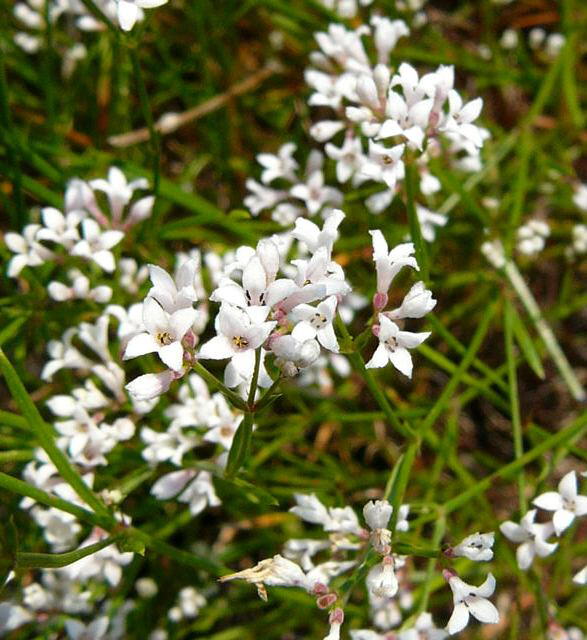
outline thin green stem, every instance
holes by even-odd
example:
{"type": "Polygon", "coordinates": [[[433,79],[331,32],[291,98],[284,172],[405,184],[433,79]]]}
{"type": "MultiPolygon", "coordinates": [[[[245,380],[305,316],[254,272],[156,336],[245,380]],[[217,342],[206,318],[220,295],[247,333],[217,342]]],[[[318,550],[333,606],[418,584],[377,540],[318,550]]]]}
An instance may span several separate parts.
{"type": "MultiPolygon", "coordinates": [[[[517,374],[514,350],[513,319],[512,301],[506,300],[504,307],[504,328],[505,348],[508,370],[509,390],[511,410],[514,448],[515,458],[518,459],[523,455],[523,440],[518,391],[517,374]]],[[[527,510],[527,502],[525,494],[525,475],[523,467],[518,474],[518,482],[519,504],[520,513],[524,514],[527,510]]]]}
{"type": "Polygon", "coordinates": [[[429,282],[429,265],[427,251],[421,230],[420,222],[417,213],[417,208],[418,174],[416,164],[409,158],[405,164],[405,177],[406,203],[411,240],[414,242],[416,259],[420,268],[420,274],[422,279],[425,283],[429,282]]]}
{"type": "Polygon", "coordinates": [[[115,543],[121,537],[121,533],[107,538],[99,542],[72,551],[61,553],[45,553],[17,552],[16,557],[16,569],[50,568],[59,568],[67,566],[83,558],[91,555],[115,543]]]}
{"type": "Polygon", "coordinates": [[[338,315],[336,321],[336,325],[344,339],[351,345],[353,350],[347,355],[356,371],[362,376],[370,390],[374,398],[384,413],[386,418],[392,427],[402,435],[408,438],[417,438],[417,435],[411,427],[401,422],[396,415],[382,390],[374,378],[371,371],[367,369],[364,361],[359,351],[354,347],[353,340],[348,331],[344,322],[338,315]]]}
{"type": "Polygon", "coordinates": [[[197,361],[192,363],[192,370],[205,380],[205,382],[220,392],[238,409],[245,411],[247,410],[247,403],[236,393],[227,387],[217,378],[202,365],[197,361]]]}
{"type": "Polygon", "coordinates": [[[108,509],[85,482],[66,456],[56,445],[52,428],[42,418],[26,390],[13,366],[0,347],[0,368],[11,394],[18,405],[24,417],[36,435],[41,446],[55,466],[62,477],[88,506],[103,517],[110,518],[111,514],[108,509]]]}

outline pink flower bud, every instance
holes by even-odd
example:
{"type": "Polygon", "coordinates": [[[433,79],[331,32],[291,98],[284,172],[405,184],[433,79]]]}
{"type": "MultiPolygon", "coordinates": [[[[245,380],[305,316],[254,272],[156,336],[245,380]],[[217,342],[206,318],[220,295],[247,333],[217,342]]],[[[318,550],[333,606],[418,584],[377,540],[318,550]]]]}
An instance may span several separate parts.
{"type": "Polygon", "coordinates": [[[323,609],[327,609],[331,607],[337,600],[337,595],[333,593],[329,593],[319,597],[316,602],[318,608],[323,609]]]}
{"type": "Polygon", "coordinates": [[[335,608],[330,614],[329,618],[329,622],[331,625],[334,624],[342,624],[344,621],[344,611],[340,608],[335,608]]]}
{"type": "Polygon", "coordinates": [[[452,578],[457,577],[457,573],[450,569],[444,569],[442,573],[443,573],[443,577],[448,581],[452,578]]]}
{"type": "Polygon", "coordinates": [[[388,301],[388,297],[387,293],[376,292],[373,298],[373,306],[376,311],[382,311],[387,305],[388,301]]]}
{"type": "Polygon", "coordinates": [[[373,325],[372,328],[372,332],[374,336],[379,337],[380,329],[380,325],[373,325]]]}

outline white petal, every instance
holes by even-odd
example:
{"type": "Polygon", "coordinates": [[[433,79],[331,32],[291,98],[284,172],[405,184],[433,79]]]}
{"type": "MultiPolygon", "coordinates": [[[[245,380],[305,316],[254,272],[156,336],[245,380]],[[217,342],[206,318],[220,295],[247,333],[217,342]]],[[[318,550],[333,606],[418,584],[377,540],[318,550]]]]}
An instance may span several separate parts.
{"type": "Polygon", "coordinates": [[[140,356],[149,353],[157,352],[160,346],[152,335],[146,333],[142,333],[132,337],[129,341],[125,349],[123,359],[126,360],[140,356]]]}
{"type": "Polygon", "coordinates": [[[224,336],[216,336],[205,343],[200,349],[198,356],[203,359],[223,359],[230,358],[234,355],[234,351],[231,346],[230,341],[224,336]]]}
{"type": "Polygon", "coordinates": [[[518,565],[521,570],[526,570],[530,567],[532,563],[534,558],[535,548],[532,542],[528,541],[523,543],[517,548],[516,552],[516,556],[518,565]]]}
{"type": "Polygon", "coordinates": [[[413,366],[411,355],[407,349],[398,346],[395,350],[389,350],[389,359],[398,370],[409,378],[411,378],[413,366]]]}
{"type": "Polygon", "coordinates": [[[464,603],[459,603],[455,606],[446,628],[451,635],[459,632],[466,627],[469,620],[469,612],[464,603]]]}
{"type": "Polygon", "coordinates": [[[562,496],[568,500],[574,500],[577,495],[577,480],[575,471],[573,470],[565,475],[561,480],[558,486],[559,492],[562,496]]]}
{"type": "Polygon", "coordinates": [[[563,504],[562,498],[557,492],[551,491],[542,494],[533,500],[533,504],[538,507],[542,509],[551,511],[555,511],[562,508],[563,504]]]}
{"type": "Polygon", "coordinates": [[[380,343],[369,362],[366,364],[366,368],[380,368],[386,366],[389,361],[389,352],[384,345],[380,343]]]}
{"type": "Polygon", "coordinates": [[[575,514],[567,509],[558,509],[554,514],[553,519],[553,523],[555,530],[556,534],[559,535],[564,531],[571,525],[575,518],[575,514]]]}
{"type": "Polygon", "coordinates": [[[522,527],[516,523],[510,521],[506,521],[501,524],[499,528],[502,533],[511,541],[516,543],[520,543],[526,541],[528,537],[528,532],[522,527]]]}
{"type": "Polygon", "coordinates": [[[496,624],[499,620],[499,614],[495,606],[488,600],[482,597],[475,596],[467,598],[470,613],[478,620],[483,623],[496,624]]]}
{"type": "Polygon", "coordinates": [[[172,343],[164,346],[159,349],[159,357],[169,368],[176,371],[180,371],[183,366],[184,349],[179,341],[176,341],[172,343]]]}
{"type": "Polygon", "coordinates": [[[130,2],[126,0],[119,0],[118,5],[118,18],[121,28],[126,31],[130,31],[136,22],[138,15],[138,7],[134,2],[130,2]]]}

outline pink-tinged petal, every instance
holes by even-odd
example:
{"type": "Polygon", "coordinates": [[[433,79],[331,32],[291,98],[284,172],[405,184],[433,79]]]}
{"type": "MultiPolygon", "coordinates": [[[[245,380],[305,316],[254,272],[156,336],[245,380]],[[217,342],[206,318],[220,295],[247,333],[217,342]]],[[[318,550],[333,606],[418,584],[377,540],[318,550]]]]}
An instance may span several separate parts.
{"type": "Polygon", "coordinates": [[[366,368],[380,368],[386,366],[389,361],[389,352],[383,344],[379,344],[372,357],[370,361],[366,364],[366,368]]]}
{"type": "Polygon", "coordinates": [[[582,516],[587,515],[587,496],[578,495],[574,500],[575,506],[575,514],[578,516],[582,516]]]}
{"type": "Polygon", "coordinates": [[[167,330],[169,325],[169,321],[168,316],[157,301],[151,297],[147,297],[143,303],[142,316],[143,322],[148,332],[154,334],[167,330]]]}
{"type": "Polygon", "coordinates": [[[173,335],[177,340],[181,340],[186,333],[192,326],[197,316],[196,310],[192,308],[185,308],[177,311],[172,314],[169,320],[169,322],[173,335]]]}
{"type": "Polygon", "coordinates": [[[535,547],[533,543],[529,541],[523,543],[517,548],[516,553],[517,562],[520,569],[525,571],[530,567],[533,561],[535,552],[535,547]]]}
{"type": "Polygon", "coordinates": [[[555,511],[563,507],[563,501],[561,496],[557,492],[551,491],[542,494],[533,500],[533,504],[538,507],[545,510],[551,511],[555,511]]]}
{"type": "Polygon", "coordinates": [[[559,535],[564,531],[571,525],[575,518],[575,514],[574,513],[563,508],[558,510],[554,514],[553,519],[553,523],[556,534],[559,535]]]}
{"type": "Polygon", "coordinates": [[[230,358],[235,354],[229,339],[225,336],[216,336],[202,345],[198,354],[198,357],[202,359],[223,359],[230,358]]]}
{"type": "Polygon", "coordinates": [[[167,365],[171,370],[180,371],[183,366],[184,349],[179,341],[174,342],[164,346],[159,349],[159,356],[163,363],[167,365]]]}
{"type": "Polygon", "coordinates": [[[125,349],[123,359],[126,360],[150,353],[157,352],[160,346],[153,336],[148,333],[141,333],[134,336],[129,340],[125,349]]]}
{"type": "Polygon", "coordinates": [[[144,401],[151,400],[163,394],[169,389],[171,383],[175,378],[175,372],[168,370],[155,374],[146,374],[138,377],[126,385],[126,389],[132,397],[139,401],[144,401]]]}
{"type": "Polygon", "coordinates": [[[469,620],[469,611],[464,603],[458,603],[455,607],[446,627],[449,634],[453,635],[465,628],[469,620]]]}
{"type": "Polygon", "coordinates": [[[495,606],[488,600],[483,597],[473,597],[467,598],[467,603],[469,606],[469,613],[482,623],[495,624],[499,622],[499,614],[495,606]]]}
{"type": "Polygon", "coordinates": [[[494,593],[496,585],[496,581],[494,575],[489,572],[484,582],[480,586],[476,588],[476,594],[485,598],[489,597],[494,593]]]}
{"type": "Polygon", "coordinates": [[[389,350],[389,359],[391,362],[398,370],[409,378],[411,378],[413,366],[411,355],[407,349],[398,346],[395,350],[389,350]]]}
{"type": "Polygon", "coordinates": [[[501,524],[499,528],[503,535],[513,542],[518,543],[522,543],[528,539],[528,532],[522,527],[516,523],[510,521],[506,521],[501,524]]]}
{"type": "Polygon", "coordinates": [[[278,279],[270,284],[267,289],[265,298],[265,304],[271,307],[284,299],[296,291],[298,287],[294,281],[289,279],[278,279]]]}
{"type": "Polygon", "coordinates": [[[564,476],[559,483],[558,487],[560,495],[570,501],[574,500],[577,495],[577,478],[574,470],[564,476]]]}
{"type": "Polygon", "coordinates": [[[121,27],[124,31],[129,31],[133,28],[138,16],[138,7],[134,2],[130,2],[126,0],[119,0],[118,5],[118,20],[121,27]]]}

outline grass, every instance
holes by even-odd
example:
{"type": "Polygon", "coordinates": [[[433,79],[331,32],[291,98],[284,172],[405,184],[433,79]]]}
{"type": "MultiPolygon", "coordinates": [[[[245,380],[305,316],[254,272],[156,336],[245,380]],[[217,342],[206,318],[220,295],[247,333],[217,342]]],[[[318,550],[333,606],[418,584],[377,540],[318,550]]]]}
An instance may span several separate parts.
{"type": "MultiPolygon", "coordinates": [[[[361,507],[369,499],[387,495],[396,508],[404,501],[413,505],[412,534],[397,534],[396,543],[407,548],[438,549],[476,531],[497,530],[500,521],[519,518],[539,492],[554,489],[563,471],[584,470],[587,421],[581,395],[585,382],[585,261],[566,261],[571,225],[582,218],[571,200],[573,182],[587,179],[584,126],[587,12],[582,3],[521,0],[504,7],[484,2],[431,2],[430,23],[391,52],[393,65],[405,60],[422,69],[454,63],[463,94],[484,97],[483,124],[491,131],[482,171],[466,176],[437,159],[431,162],[444,188],[426,204],[451,218],[434,244],[423,244],[413,206],[419,201],[410,167],[406,203],[376,218],[365,211],[359,189],[345,192],[345,218],[335,252],[354,286],[370,298],[375,285],[367,230],[379,226],[392,246],[410,232],[438,306],[419,328],[433,333],[415,356],[415,376],[411,383],[389,368],[376,372],[364,369],[374,344],[356,340],[369,322],[364,312],[352,326],[337,326],[354,372],[322,391],[285,382],[273,402],[242,422],[242,447],[233,453],[228,478],[214,468],[216,489],[224,504],[193,519],[183,503],[157,501],[148,494],[155,477],[141,458],[139,437],[114,449],[91,491],[56,443],[43,402],[77,384],[69,373],[48,384],[39,379],[47,343],[73,324],[97,318],[97,307],[84,303],[64,307],[49,301],[44,287],[61,269],[57,264],[30,271],[18,282],[0,279],[0,367],[5,377],[0,416],[0,518],[13,514],[20,535],[16,568],[31,581],[36,567],[71,561],[81,549],[50,557],[40,530],[18,505],[22,495],[75,515],[88,533],[95,525],[122,536],[101,490],[124,487],[123,510],[132,516],[125,543],[147,548],[144,557],[135,556],[113,598],[137,600],[127,637],[145,637],[160,624],[168,624],[171,638],[323,638],[327,620],[305,593],[269,588],[270,604],[260,603],[250,585],[217,586],[215,578],[279,552],[286,539],[316,535],[287,512],[294,492],[316,492],[328,505],[361,507]],[[512,255],[517,227],[534,212],[546,213],[553,235],[537,261],[518,257],[501,273],[490,267],[478,249],[488,234],[503,239],[507,257],[512,255]],[[22,469],[39,444],[89,508],[40,491],[21,479],[22,469]],[[503,51],[498,44],[503,28],[540,21],[568,38],[554,62],[526,47],[527,26],[516,51],[503,51]],[[195,620],[172,626],[165,618],[180,589],[189,584],[201,589],[210,601],[195,620]],[[137,599],[134,578],[151,575],[161,589],[155,602],[137,599]],[[493,48],[493,60],[484,60],[476,51],[481,41],[493,48]]],[[[0,7],[0,197],[2,233],[35,221],[40,206],[62,206],[64,186],[71,177],[100,178],[113,163],[132,176],[147,176],[157,197],[156,213],[124,247],[125,255],[170,267],[175,252],[197,247],[225,251],[280,230],[267,216],[253,219],[242,212],[246,177],[259,177],[254,155],[293,140],[304,158],[310,148],[307,131],[312,121],[303,75],[315,30],[326,29],[331,13],[315,1],[248,0],[176,2],[148,13],[146,22],[128,38],[113,25],[83,37],[88,53],[68,80],[60,76],[60,53],[72,36],[56,25],[42,34],[48,56],[30,57],[12,43],[17,24],[8,6],[0,7]],[[201,114],[169,134],[156,131],[161,115],[201,107],[201,114]],[[117,147],[108,140],[147,127],[148,140],[117,147]],[[245,92],[233,88],[255,76],[245,92]],[[271,60],[279,62],[269,74],[264,71],[271,60]]],[[[546,638],[549,618],[587,631],[584,615],[587,594],[569,580],[585,562],[585,521],[562,539],[559,551],[526,575],[517,568],[511,544],[499,536],[491,569],[498,581],[497,595],[507,601],[505,623],[497,629],[472,626],[462,637],[546,638]]],[[[442,558],[416,557],[409,561],[413,603],[404,618],[432,609],[439,624],[449,619],[449,592],[439,573],[442,558]]],[[[347,629],[368,625],[366,597],[356,576],[339,582],[347,600],[347,629]]],[[[464,561],[458,565],[467,580],[478,585],[488,569],[464,561]]],[[[160,431],[168,426],[160,406],[143,423],[160,431]]],[[[377,5],[396,17],[395,3],[381,1],[377,5]]],[[[41,637],[32,628],[13,637],[41,637]]],[[[207,465],[194,454],[188,464],[207,465]]],[[[2,594],[17,597],[14,584],[2,594]]],[[[405,291],[400,278],[392,291],[405,291]]]]}

